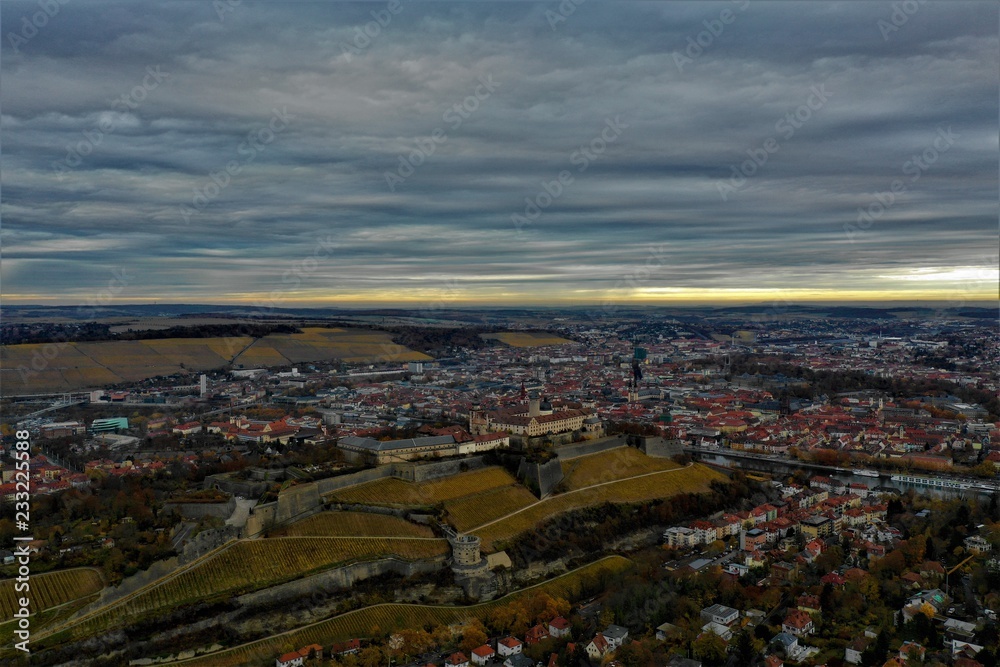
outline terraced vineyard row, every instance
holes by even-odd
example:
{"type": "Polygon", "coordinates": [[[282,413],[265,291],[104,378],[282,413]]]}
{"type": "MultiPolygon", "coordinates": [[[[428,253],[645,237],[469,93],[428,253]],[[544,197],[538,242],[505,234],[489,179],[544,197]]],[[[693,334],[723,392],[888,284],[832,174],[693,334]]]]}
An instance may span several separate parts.
{"type": "Polygon", "coordinates": [[[360,512],[342,512],[331,511],[318,514],[296,522],[287,527],[281,534],[291,536],[357,536],[380,537],[433,537],[433,532],[429,527],[418,525],[394,516],[360,512]]]}
{"type": "Polygon", "coordinates": [[[538,500],[534,495],[523,486],[515,485],[495,489],[449,501],[444,503],[448,521],[458,530],[462,532],[530,505],[538,500]]]}
{"type": "Polygon", "coordinates": [[[705,466],[696,464],[689,467],[631,479],[627,479],[591,488],[550,497],[524,511],[482,528],[470,531],[482,538],[482,548],[487,551],[492,550],[496,544],[533,529],[541,522],[560,513],[606,502],[637,502],[669,497],[681,493],[698,493],[708,491],[710,481],[726,479],[724,475],[705,466]]]}
{"type": "MultiPolygon", "coordinates": [[[[100,574],[97,570],[86,568],[77,568],[33,575],[30,580],[30,610],[32,614],[100,591],[104,584],[100,574]]],[[[26,595],[15,591],[15,579],[0,581],[0,619],[6,620],[12,618],[14,612],[18,609],[17,598],[26,595]]]]}
{"type": "Polygon", "coordinates": [[[621,447],[616,449],[573,459],[562,463],[562,467],[565,478],[563,483],[568,490],[575,490],[605,482],[632,477],[646,473],[676,469],[681,466],[670,459],[649,457],[634,447],[621,447]]]}
{"type": "Polygon", "coordinates": [[[77,639],[92,636],[134,620],[190,603],[211,601],[219,598],[269,587],[339,565],[394,555],[409,560],[429,558],[446,554],[449,549],[446,541],[400,538],[289,537],[241,541],[201,564],[159,585],[155,585],[122,603],[111,607],[69,628],[67,637],[77,639]]]}
{"type": "Polygon", "coordinates": [[[509,486],[517,482],[504,469],[497,467],[490,467],[485,469],[464,473],[443,479],[417,484],[393,478],[382,479],[341,490],[329,495],[331,499],[341,502],[380,505],[427,506],[499,487],[509,486]]]}
{"type": "Polygon", "coordinates": [[[327,647],[331,643],[352,638],[367,638],[378,632],[391,632],[406,628],[417,628],[429,623],[449,624],[473,617],[484,619],[491,609],[507,603],[519,596],[531,594],[540,590],[555,596],[571,599],[578,598],[584,580],[597,576],[602,572],[620,572],[633,566],[630,560],[619,556],[610,556],[552,580],[494,601],[465,607],[438,607],[402,604],[383,604],[354,611],[287,633],[202,657],[169,664],[187,667],[231,667],[273,663],[274,657],[289,648],[297,648],[314,643],[327,647]]]}

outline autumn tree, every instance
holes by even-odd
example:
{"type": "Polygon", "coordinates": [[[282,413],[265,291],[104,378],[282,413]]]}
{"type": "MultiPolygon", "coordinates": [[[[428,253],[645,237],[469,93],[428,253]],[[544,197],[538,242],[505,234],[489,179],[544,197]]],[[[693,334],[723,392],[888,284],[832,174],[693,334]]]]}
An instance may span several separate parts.
{"type": "Polygon", "coordinates": [[[692,645],[694,652],[701,660],[709,665],[720,665],[725,662],[727,645],[725,641],[719,636],[713,632],[708,631],[703,633],[696,638],[692,645]]]}
{"type": "Polygon", "coordinates": [[[471,653],[472,650],[484,644],[488,637],[486,630],[482,623],[477,619],[472,619],[462,630],[462,639],[459,645],[460,650],[466,653],[471,653]]]}

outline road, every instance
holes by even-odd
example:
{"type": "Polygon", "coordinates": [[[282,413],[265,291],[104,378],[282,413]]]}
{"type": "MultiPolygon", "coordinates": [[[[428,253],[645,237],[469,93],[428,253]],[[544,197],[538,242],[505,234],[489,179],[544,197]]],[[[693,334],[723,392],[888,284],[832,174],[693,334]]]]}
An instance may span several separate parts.
{"type": "Polygon", "coordinates": [[[171,540],[174,551],[179,553],[183,544],[197,525],[195,522],[183,522],[177,532],[171,540]]]}

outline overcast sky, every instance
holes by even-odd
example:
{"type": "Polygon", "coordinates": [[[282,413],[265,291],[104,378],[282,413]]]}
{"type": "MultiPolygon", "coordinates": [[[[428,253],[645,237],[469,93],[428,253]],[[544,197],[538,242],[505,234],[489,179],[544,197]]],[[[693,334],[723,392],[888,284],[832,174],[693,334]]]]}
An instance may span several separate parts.
{"type": "Polygon", "coordinates": [[[231,0],[108,2],[72,0],[47,17],[36,2],[0,4],[2,24],[2,290],[6,304],[85,302],[113,285],[118,302],[265,302],[273,305],[395,303],[556,303],[651,300],[936,298],[957,301],[998,296],[998,5],[994,2],[896,2],[827,2],[548,2],[258,2],[231,0]]]}

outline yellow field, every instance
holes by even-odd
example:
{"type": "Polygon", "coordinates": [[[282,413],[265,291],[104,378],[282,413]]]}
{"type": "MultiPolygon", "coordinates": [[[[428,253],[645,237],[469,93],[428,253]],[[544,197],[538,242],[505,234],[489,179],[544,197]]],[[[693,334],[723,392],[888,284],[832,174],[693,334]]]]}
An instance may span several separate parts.
{"type": "Polygon", "coordinates": [[[272,347],[262,343],[262,339],[257,341],[250,347],[237,356],[234,362],[234,366],[238,367],[242,366],[247,368],[277,366],[287,365],[291,362],[272,347]]]}
{"type": "Polygon", "coordinates": [[[497,544],[533,529],[540,523],[560,513],[607,502],[639,502],[668,497],[685,492],[698,493],[708,491],[710,482],[714,480],[724,480],[726,476],[703,465],[696,464],[681,470],[667,471],[633,479],[627,479],[595,487],[548,497],[544,501],[510,517],[471,532],[482,538],[482,548],[487,551],[493,550],[497,544]]]}
{"type": "Polygon", "coordinates": [[[392,342],[390,334],[378,331],[312,328],[305,328],[301,334],[274,334],[261,339],[233,362],[248,367],[255,365],[279,365],[321,360],[338,359],[346,361],[419,361],[432,359],[427,355],[413,351],[392,342]]]}
{"type": "Polygon", "coordinates": [[[165,612],[175,607],[196,602],[206,602],[265,588],[337,566],[393,555],[406,560],[416,560],[445,555],[450,551],[445,539],[309,537],[286,537],[241,541],[176,576],[141,590],[138,594],[87,617],[59,633],[59,639],[82,638],[102,633],[127,621],[165,612]]]}
{"type": "Polygon", "coordinates": [[[418,525],[394,516],[360,512],[340,512],[331,511],[318,514],[296,522],[287,527],[281,534],[291,536],[355,536],[378,537],[433,537],[433,532],[429,527],[418,525]]]}
{"type": "Polygon", "coordinates": [[[611,556],[549,581],[490,602],[463,607],[428,606],[404,604],[381,604],[346,613],[328,620],[272,637],[202,657],[167,664],[189,667],[234,667],[242,665],[273,664],[274,657],[282,652],[315,643],[326,646],[334,642],[355,638],[368,638],[378,634],[409,628],[418,628],[428,624],[448,625],[476,618],[483,620],[490,611],[519,597],[543,591],[553,596],[573,600],[579,598],[583,582],[597,577],[603,572],[621,572],[633,566],[630,560],[619,556],[611,556]]]}
{"type": "Polygon", "coordinates": [[[75,568],[34,575],[30,579],[30,594],[15,591],[15,581],[11,579],[0,581],[0,619],[7,621],[19,607],[16,603],[19,597],[28,597],[31,603],[29,607],[32,614],[99,592],[104,584],[98,570],[86,568],[75,568]]]}
{"type": "Polygon", "coordinates": [[[462,497],[470,494],[515,484],[516,480],[500,467],[490,467],[481,470],[464,473],[439,480],[417,484],[393,478],[382,479],[337,491],[327,497],[339,502],[381,505],[426,506],[462,497]]]}
{"type": "Polygon", "coordinates": [[[605,482],[632,477],[641,474],[675,469],[681,466],[669,459],[649,457],[634,447],[621,447],[616,449],[569,460],[562,463],[564,479],[563,483],[567,490],[574,490],[605,482]]]}
{"type": "Polygon", "coordinates": [[[273,334],[260,339],[243,353],[253,340],[247,337],[185,338],[0,346],[0,384],[5,395],[51,391],[65,391],[97,387],[121,381],[136,381],[159,375],[210,370],[233,362],[238,367],[282,366],[295,363],[333,359],[358,362],[373,361],[412,361],[429,360],[429,356],[392,343],[390,334],[381,331],[309,328],[301,334],[273,334]],[[18,372],[18,368],[31,369],[32,373],[18,372]]]}
{"type": "Polygon", "coordinates": [[[529,490],[519,484],[486,491],[445,502],[444,507],[447,513],[446,520],[459,531],[464,532],[474,527],[530,505],[538,500],[529,490]]]}
{"type": "Polygon", "coordinates": [[[484,334],[483,337],[489,339],[494,339],[512,347],[530,347],[567,344],[573,341],[549,334],[528,332],[503,332],[495,334],[484,334]]]}

